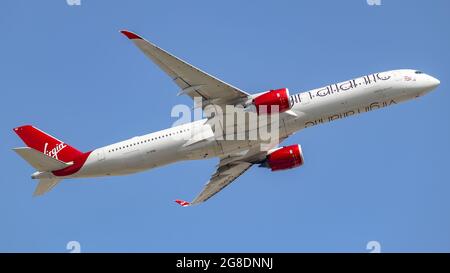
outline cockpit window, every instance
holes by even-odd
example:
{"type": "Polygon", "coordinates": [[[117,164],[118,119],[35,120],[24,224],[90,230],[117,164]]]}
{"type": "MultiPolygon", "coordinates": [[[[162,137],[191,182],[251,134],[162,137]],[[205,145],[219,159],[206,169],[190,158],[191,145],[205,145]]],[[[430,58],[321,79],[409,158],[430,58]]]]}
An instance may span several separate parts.
{"type": "Polygon", "coordinates": [[[415,74],[423,74],[423,72],[421,71],[415,71],[415,74]]]}

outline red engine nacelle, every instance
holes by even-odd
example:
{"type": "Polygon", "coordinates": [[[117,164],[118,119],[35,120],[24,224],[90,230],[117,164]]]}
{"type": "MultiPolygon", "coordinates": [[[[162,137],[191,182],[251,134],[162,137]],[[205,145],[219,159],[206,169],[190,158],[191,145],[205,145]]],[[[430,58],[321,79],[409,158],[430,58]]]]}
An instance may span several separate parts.
{"type": "Polygon", "coordinates": [[[253,99],[253,103],[256,107],[258,115],[265,113],[270,114],[272,111],[271,106],[278,106],[278,112],[281,113],[286,111],[290,109],[291,107],[289,99],[289,92],[287,88],[281,88],[283,89],[271,90],[253,99]],[[264,107],[259,108],[264,104],[264,107]]]}
{"type": "Polygon", "coordinates": [[[269,154],[266,159],[265,164],[267,167],[271,168],[272,171],[283,170],[289,169],[301,166],[304,162],[303,157],[302,150],[300,145],[296,144],[296,145],[287,146],[279,149],[269,154]]]}

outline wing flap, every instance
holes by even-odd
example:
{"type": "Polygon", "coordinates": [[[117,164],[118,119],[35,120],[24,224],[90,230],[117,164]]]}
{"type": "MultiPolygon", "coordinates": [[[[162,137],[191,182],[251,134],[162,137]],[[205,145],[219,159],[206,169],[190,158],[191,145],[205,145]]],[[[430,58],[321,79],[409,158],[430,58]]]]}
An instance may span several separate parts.
{"type": "Polygon", "coordinates": [[[210,198],[229,185],[242,174],[250,168],[253,164],[246,162],[242,162],[232,166],[226,165],[228,167],[220,172],[216,172],[211,179],[205,186],[202,192],[192,201],[192,205],[201,203],[206,201],[210,198]]]}
{"type": "Polygon", "coordinates": [[[236,164],[228,164],[220,167],[222,168],[214,173],[202,191],[189,205],[193,205],[201,203],[206,201],[213,196],[230,184],[242,174],[250,168],[254,164],[247,162],[240,162],[236,164]]]}
{"type": "MultiPolygon", "coordinates": [[[[270,143],[264,147],[256,146],[238,153],[230,154],[222,158],[217,166],[216,172],[212,174],[210,179],[198,196],[191,202],[187,202],[182,200],[175,200],[178,204],[184,207],[201,203],[206,201],[213,196],[229,185],[252,166],[260,162],[266,158],[268,151],[279,144],[279,142],[275,143],[270,143]]],[[[284,141],[283,137],[280,141],[284,141]]]]}

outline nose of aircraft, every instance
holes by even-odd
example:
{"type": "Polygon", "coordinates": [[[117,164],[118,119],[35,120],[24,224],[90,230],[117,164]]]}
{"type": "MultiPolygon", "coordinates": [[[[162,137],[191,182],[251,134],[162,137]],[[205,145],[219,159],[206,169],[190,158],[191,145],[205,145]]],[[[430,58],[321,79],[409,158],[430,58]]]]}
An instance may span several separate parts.
{"type": "Polygon", "coordinates": [[[429,81],[428,79],[430,86],[430,88],[433,89],[440,85],[440,81],[437,79],[431,76],[429,76],[429,81]]]}
{"type": "Polygon", "coordinates": [[[418,96],[422,96],[432,91],[437,87],[440,85],[440,81],[434,77],[428,74],[426,74],[420,71],[414,71],[417,76],[417,81],[413,81],[414,83],[414,87],[410,90],[416,90],[412,92],[417,92],[418,90],[418,96]]]}

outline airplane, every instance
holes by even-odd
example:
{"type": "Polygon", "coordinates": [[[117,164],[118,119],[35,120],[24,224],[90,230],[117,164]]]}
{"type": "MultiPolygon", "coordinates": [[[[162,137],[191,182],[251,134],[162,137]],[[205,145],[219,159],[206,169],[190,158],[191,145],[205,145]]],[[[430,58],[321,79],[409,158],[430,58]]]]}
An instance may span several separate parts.
{"type": "Polygon", "coordinates": [[[43,195],[64,179],[127,175],[147,170],[180,161],[218,158],[219,162],[215,171],[198,196],[191,202],[174,200],[183,207],[199,204],[210,198],[230,184],[253,165],[258,165],[276,171],[292,169],[304,164],[303,150],[299,144],[279,146],[282,141],[300,130],[321,124],[391,106],[405,101],[423,96],[433,90],[440,84],[439,80],[421,71],[412,69],[402,69],[370,74],[350,80],[291,95],[287,88],[276,89],[253,94],[248,93],[209,74],[176,57],[133,32],[122,29],[121,33],[134,43],[143,53],[168,75],[181,90],[178,95],[186,95],[195,100],[200,97],[202,102],[194,106],[205,110],[207,106],[222,107],[230,105],[240,109],[245,113],[253,113],[260,117],[277,117],[274,129],[278,129],[278,137],[268,143],[258,135],[253,139],[231,139],[222,137],[225,130],[219,126],[236,127],[238,122],[227,124],[211,122],[211,118],[204,118],[156,132],[135,137],[90,151],[83,152],[31,125],[20,126],[12,129],[27,146],[12,149],[37,170],[31,175],[32,179],[40,179],[33,195],[43,195]]]}

